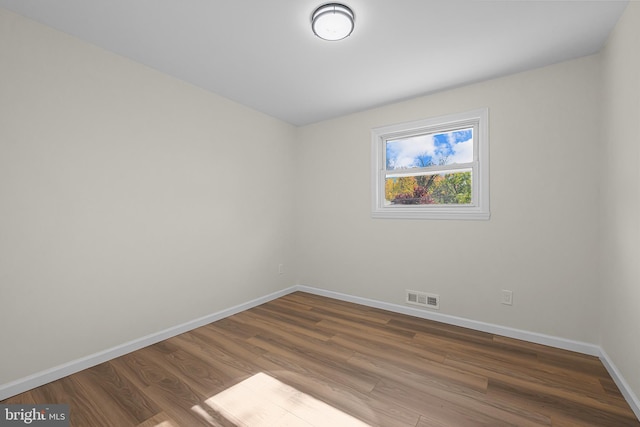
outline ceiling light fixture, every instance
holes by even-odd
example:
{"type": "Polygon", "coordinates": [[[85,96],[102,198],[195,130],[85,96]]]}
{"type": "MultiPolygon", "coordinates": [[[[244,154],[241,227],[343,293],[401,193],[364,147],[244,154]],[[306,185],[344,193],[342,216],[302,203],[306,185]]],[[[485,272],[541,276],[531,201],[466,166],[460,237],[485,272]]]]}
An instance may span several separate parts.
{"type": "Polygon", "coordinates": [[[351,34],[354,28],[354,21],[355,17],[353,11],[348,7],[342,4],[336,3],[328,3],[317,8],[312,15],[312,29],[315,35],[325,40],[334,41],[340,40],[345,38],[351,34]]]}

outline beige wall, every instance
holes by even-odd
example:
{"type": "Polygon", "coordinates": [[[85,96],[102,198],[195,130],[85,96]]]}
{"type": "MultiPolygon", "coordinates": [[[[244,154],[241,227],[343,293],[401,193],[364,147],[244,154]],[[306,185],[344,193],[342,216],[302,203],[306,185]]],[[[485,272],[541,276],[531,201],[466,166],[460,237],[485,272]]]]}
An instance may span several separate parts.
{"type": "Polygon", "coordinates": [[[602,170],[600,174],[601,238],[601,255],[603,267],[601,298],[604,308],[600,342],[637,396],[640,395],[640,172],[640,3],[631,2],[611,36],[602,54],[603,64],[603,105],[602,170]]]}
{"type": "Polygon", "coordinates": [[[289,187],[295,129],[286,124],[0,9],[0,322],[2,326],[0,360],[0,384],[85,356],[250,300],[289,286],[294,279],[288,274],[278,275],[278,263],[291,267],[291,192],[289,187]]]}
{"type": "Polygon", "coordinates": [[[300,129],[297,147],[297,262],[301,284],[403,305],[406,288],[440,294],[440,313],[586,342],[595,343],[599,337],[597,213],[599,174],[592,172],[601,163],[598,157],[599,87],[600,78],[599,57],[593,56],[335,119],[300,129]],[[370,218],[370,128],[468,110],[488,106],[490,118],[490,167],[491,221],[394,220],[370,218]],[[501,289],[514,290],[514,306],[500,305],[501,289]]]}

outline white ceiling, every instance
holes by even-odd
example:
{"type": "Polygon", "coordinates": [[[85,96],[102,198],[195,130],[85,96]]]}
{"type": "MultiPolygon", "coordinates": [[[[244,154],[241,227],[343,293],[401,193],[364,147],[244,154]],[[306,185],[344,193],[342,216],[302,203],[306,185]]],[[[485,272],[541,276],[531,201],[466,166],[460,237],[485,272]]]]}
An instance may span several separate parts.
{"type": "Polygon", "coordinates": [[[627,5],[627,1],[554,1],[392,0],[344,0],[356,15],[355,30],[351,36],[340,42],[327,42],[313,36],[310,26],[310,15],[323,0],[0,0],[0,6],[78,37],[99,46],[293,124],[302,125],[433,92],[595,53],[600,49],[627,5]]]}

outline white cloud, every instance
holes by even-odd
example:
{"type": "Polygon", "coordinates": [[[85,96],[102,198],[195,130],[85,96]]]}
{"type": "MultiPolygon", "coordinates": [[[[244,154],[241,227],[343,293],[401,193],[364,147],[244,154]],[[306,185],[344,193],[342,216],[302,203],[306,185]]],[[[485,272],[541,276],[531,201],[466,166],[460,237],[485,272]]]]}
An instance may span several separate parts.
{"type": "Polygon", "coordinates": [[[408,138],[396,141],[390,141],[389,144],[392,148],[395,154],[394,159],[395,159],[394,164],[395,168],[408,168],[416,165],[416,157],[423,155],[433,156],[435,153],[435,146],[433,137],[430,135],[421,135],[412,138],[408,138]]]}
{"type": "Polygon", "coordinates": [[[457,163],[459,164],[464,163],[468,163],[473,161],[473,138],[456,144],[452,146],[454,153],[450,156],[449,161],[450,164],[457,163]]]}

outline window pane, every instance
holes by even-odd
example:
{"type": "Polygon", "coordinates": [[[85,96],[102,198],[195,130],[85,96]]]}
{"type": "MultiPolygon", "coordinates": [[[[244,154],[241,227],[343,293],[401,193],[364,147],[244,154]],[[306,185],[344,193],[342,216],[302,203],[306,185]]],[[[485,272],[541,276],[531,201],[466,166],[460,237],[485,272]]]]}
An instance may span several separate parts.
{"type": "Polygon", "coordinates": [[[441,205],[460,205],[471,204],[472,200],[471,187],[471,171],[452,173],[385,178],[385,205],[424,205],[428,204],[441,205]]]}
{"type": "Polygon", "coordinates": [[[386,170],[392,170],[455,164],[469,163],[473,161],[473,127],[449,132],[420,135],[386,141],[386,170]]]}

